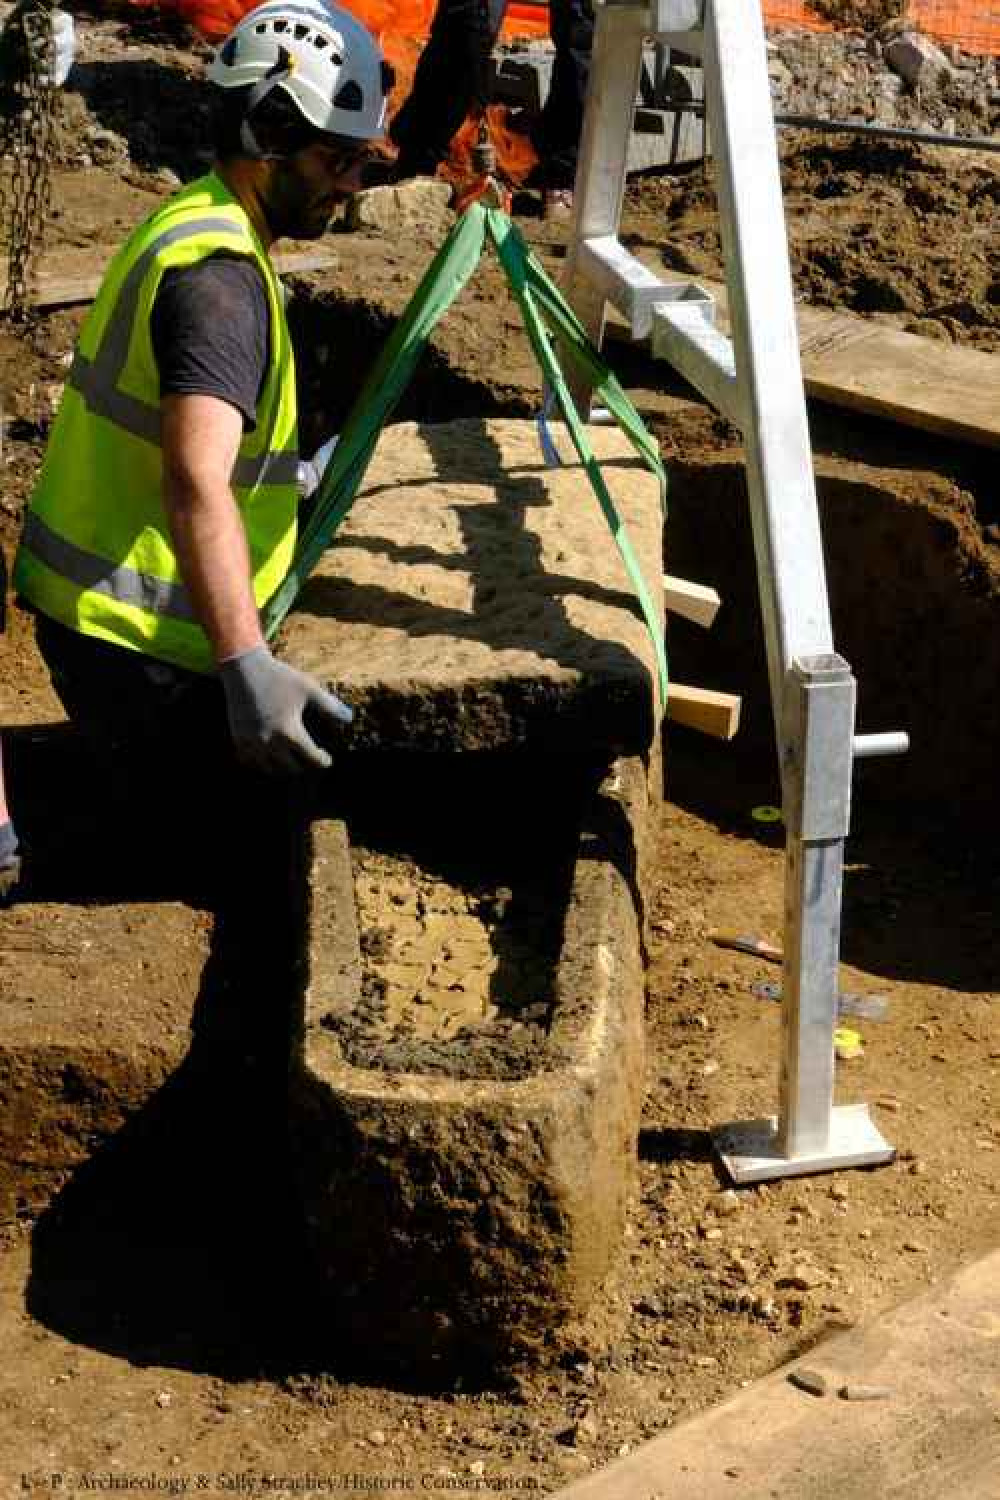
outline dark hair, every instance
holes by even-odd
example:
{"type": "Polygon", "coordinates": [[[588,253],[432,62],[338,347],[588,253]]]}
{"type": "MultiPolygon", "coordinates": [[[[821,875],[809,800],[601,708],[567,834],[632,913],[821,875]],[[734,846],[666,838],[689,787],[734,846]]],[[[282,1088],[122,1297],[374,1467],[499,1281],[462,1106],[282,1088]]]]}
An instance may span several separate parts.
{"type": "MultiPolygon", "coordinates": [[[[265,96],[253,111],[249,121],[256,142],[264,155],[289,156],[315,143],[337,145],[341,138],[318,129],[305,119],[292,99],[280,85],[265,96]]],[[[215,88],[212,141],[216,155],[220,161],[248,154],[241,134],[254,84],[234,89],[215,88]]],[[[361,143],[343,140],[346,155],[361,143]]]]}

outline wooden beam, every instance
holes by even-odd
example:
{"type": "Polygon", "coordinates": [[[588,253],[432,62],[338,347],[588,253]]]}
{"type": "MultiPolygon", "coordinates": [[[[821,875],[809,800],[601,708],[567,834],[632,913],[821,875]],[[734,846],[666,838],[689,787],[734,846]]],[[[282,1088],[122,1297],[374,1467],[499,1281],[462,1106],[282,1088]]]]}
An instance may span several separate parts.
{"type": "MultiPolygon", "coordinates": [[[[41,271],[36,279],[35,292],[31,299],[31,306],[40,309],[91,302],[103,281],[104,267],[99,272],[73,273],[72,264],[67,257],[61,256],[59,271],[41,271]]],[[[297,274],[334,268],[340,259],[330,251],[278,252],[272,257],[275,268],[279,275],[297,274]]],[[[0,278],[0,300],[6,283],[0,278]]],[[[92,256],[86,257],[92,264],[92,256]]]]}
{"type": "Polygon", "coordinates": [[[712,626],[722,601],[717,591],[713,588],[669,575],[664,575],[665,609],[705,628],[712,626]]]}
{"type": "MultiPolygon", "coordinates": [[[[856,315],[798,303],[796,309],[804,385],[809,397],[925,431],[991,448],[1000,448],[1000,359],[994,354],[917,335],[856,315]]],[[[665,270],[660,257],[647,250],[638,257],[664,283],[697,283],[715,298],[719,331],[729,333],[727,287],[701,275],[689,275],[665,270]]],[[[620,315],[609,310],[611,320],[620,321],[620,315]]]]}
{"type": "Polygon", "coordinates": [[[739,695],[672,682],[669,686],[666,713],[667,719],[719,739],[731,740],[739,727],[741,703],[739,695]]]}
{"type": "MultiPolygon", "coordinates": [[[[1000,447],[1000,362],[994,354],[913,334],[851,314],[798,304],[796,308],[803,378],[808,396],[924,431],[993,448],[1000,447]]],[[[694,278],[717,298],[720,328],[728,332],[726,290],[723,285],[694,278]]]]}

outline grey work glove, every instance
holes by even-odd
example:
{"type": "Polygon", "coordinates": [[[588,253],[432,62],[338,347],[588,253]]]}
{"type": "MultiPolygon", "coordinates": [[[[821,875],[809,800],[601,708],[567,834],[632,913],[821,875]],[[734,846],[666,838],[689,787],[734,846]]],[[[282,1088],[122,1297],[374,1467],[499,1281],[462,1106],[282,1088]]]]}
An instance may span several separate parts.
{"type": "Polygon", "coordinates": [[[311,709],[316,718],[338,727],[352,722],[353,711],[333,694],[323,689],[313,678],[275,658],[265,644],[219,663],[219,673],[225,694],[229,725],[239,760],[267,772],[300,772],[309,768],[326,769],[333,759],[312,737],[304,723],[304,712],[311,709]]]}

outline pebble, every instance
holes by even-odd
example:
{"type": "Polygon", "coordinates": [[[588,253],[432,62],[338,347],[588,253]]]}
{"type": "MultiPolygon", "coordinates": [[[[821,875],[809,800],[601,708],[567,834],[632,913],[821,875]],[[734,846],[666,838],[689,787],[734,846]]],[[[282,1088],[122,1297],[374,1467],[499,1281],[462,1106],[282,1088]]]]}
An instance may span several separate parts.
{"type": "Polygon", "coordinates": [[[926,1247],[923,1243],[916,1240],[908,1240],[903,1242],[902,1248],[908,1252],[918,1254],[926,1252],[926,1247]]]}
{"type": "Polygon", "coordinates": [[[889,1399],[893,1393],[889,1386],[860,1383],[846,1383],[837,1391],[840,1398],[847,1401],[875,1401],[889,1399]]]}
{"type": "Polygon", "coordinates": [[[846,1187],[835,1185],[830,1189],[830,1197],[835,1201],[841,1203],[846,1203],[849,1199],[849,1193],[846,1187]]]}
{"type": "Polygon", "coordinates": [[[575,1445],[581,1442],[593,1442],[597,1440],[599,1433],[599,1425],[596,1417],[592,1411],[587,1411],[577,1421],[571,1430],[571,1441],[575,1445]]]}
{"type": "Polygon", "coordinates": [[[788,1382],[798,1389],[817,1397],[825,1397],[828,1387],[826,1378],[820,1372],[810,1369],[798,1369],[790,1372],[788,1376],[788,1382]]]}
{"type": "Polygon", "coordinates": [[[740,1196],[733,1190],[729,1189],[720,1193],[713,1205],[717,1214],[723,1216],[728,1216],[739,1211],[741,1204],[740,1196]]]}
{"type": "Polygon", "coordinates": [[[485,1472],[485,1462],[481,1460],[473,1461],[469,1466],[469,1473],[475,1477],[482,1477],[485,1472]]]}
{"type": "Polygon", "coordinates": [[[824,1284],[826,1278],[824,1273],[817,1268],[800,1262],[794,1266],[786,1273],[777,1278],[776,1285],[781,1288],[806,1291],[811,1290],[824,1284]]]}
{"type": "Polygon", "coordinates": [[[169,1408],[172,1404],[173,1397],[171,1393],[166,1391],[160,1391],[155,1398],[157,1406],[163,1409],[169,1408]]]}
{"type": "Polygon", "coordinates": [[[377,1429],[370,1432],[368,1436],[371,1443],[375,1446],[379,1447],[385,1445],[388,1440],[384,1431],[377,1429]]]}

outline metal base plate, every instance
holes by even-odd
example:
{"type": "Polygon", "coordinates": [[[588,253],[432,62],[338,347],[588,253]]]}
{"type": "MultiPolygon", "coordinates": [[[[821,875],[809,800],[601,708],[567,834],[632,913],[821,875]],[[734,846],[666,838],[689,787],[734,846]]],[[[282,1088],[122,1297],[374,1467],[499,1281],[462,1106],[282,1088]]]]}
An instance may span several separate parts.
{"type": "Polygon", "coordinates": [[[867,1104],[835,1107],[832,1111],[829,1143],[824,1151],[793,1158],[781,1156],[777,1143],[777,1121],[774,1117],[722,1125],[712,1132],[713,1143],[733,1181],[738,1185],[852,1167],[884,1164],[894,1159],[896,1149],[885,1141],[869,1114],[867,1104]]]}

